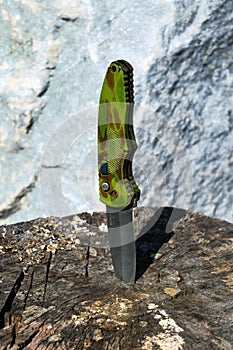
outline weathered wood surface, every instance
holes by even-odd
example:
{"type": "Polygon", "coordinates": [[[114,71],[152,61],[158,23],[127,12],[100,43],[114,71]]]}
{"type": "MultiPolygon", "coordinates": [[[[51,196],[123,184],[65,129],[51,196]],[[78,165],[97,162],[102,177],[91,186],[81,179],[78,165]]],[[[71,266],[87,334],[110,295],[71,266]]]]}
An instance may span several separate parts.
{"type": "Polygon", "coordinates": [[[78,215],[64,219],[55,218],[39,219],[7,226],[0,226],[0,349],[25,349],[29,350],[56,349],[131,349],[172,349],[200,349],[233,350],[233,224],[196,213],[179,210],[174,217],[183,217],[173,231],[169,232],[168,221],[173,209],[140,208],[137,213],[136,230],[142,232],[136,243],[137,247],[137,280],[135,284],[126,284],[114,278],[105,230],[105,215],[100,213],[78,215]]]}

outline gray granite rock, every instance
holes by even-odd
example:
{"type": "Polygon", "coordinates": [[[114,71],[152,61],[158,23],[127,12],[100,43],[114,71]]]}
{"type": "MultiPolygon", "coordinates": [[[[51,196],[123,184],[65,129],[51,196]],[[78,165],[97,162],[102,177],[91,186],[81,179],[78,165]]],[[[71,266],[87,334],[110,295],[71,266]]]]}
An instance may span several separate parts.
{"type": "Polygon", "coordinates": [[[0,81],[0,165],[1,169],[0,188],[0,216],[2,224],[30,219],[40,216],[58,215],[62,216],[85,210],[94,211],[104,209],[98,199],[96,164],[96,128],[99,93],[106,68],[111,61],[120,58],[125,58],[133,64],[135,71],[135,128],[139,146],[135,158],[135,176],[142,190],[141,205],[170,205],[197,210],[232,221],[233,188],[232,183],[232,141],[233,137],[232,90],[233,5],[231,0],[199,1],[175,0],[163,1],[124,1],[117,4],[113,1],[101,2],[94,0],[86,2],[72,0],[51,2],[44,0],[33,3],[27,0],[23,2],[5,0],[1,2],[0,41],[1,68],[0,81]]]}

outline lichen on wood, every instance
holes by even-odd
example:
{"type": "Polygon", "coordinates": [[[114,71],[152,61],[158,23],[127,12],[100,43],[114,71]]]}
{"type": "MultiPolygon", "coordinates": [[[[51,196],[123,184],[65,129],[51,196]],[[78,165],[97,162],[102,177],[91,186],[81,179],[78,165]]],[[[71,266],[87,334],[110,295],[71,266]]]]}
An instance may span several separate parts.
{"type": "Polygon", "coordinates": [[[106,218],[104,213],[84,213],[64,218],[41,218],[31,221],[0,227],[0,349],[35,349],[39,350],[48,349],[163,349],[218,349],[231,350],[233,342],[233,319],[232,315],[233,305],[233,224],[198,213],[170,208],[139,208],[135,216],[137,260],[137,279],[135,284],[125,284],[114,276],[109,248],[107,243],[106,218]],[[173,215],[179,222],[174,225],[168,219],[173,215]]]}

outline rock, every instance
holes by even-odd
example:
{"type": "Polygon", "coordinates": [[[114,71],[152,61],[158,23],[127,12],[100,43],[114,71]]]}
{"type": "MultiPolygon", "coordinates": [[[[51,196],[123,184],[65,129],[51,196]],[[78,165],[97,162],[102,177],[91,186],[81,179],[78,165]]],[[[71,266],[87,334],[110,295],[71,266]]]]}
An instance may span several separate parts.
{"type": "Polygon", "coordinates": [[[211,1],[195,0],[191,2],[185,0],[153,1],[142,2],[130,0],[119,4],[109,0],[107,5],[94,0],[87,2],[68,1],[65,5],[63,1],[51,2],[44,0],[32,4],[29,0],[21,1],[2,1],[0,26],[1,40],[1,64],[0,87],[1,103],[0,164],[1,168],[0,217],[3,224],[32,219],[41,216],[64,216],[83,211],[100,211],[104,209],[99,202],[96,177],[96,129],[99,95],[106,68],[113,59],[124,58],[133,63],[135,74],[135,129],[137,137],[138,149],[135,155],[135,176],[142,191],[141,205],[175,206],[200,211],[232,221],[232,141],[233,137],[231,60],[233,43],[233,0],[219,0],[211,1]]]}
{"type": "Polygon", "coordinates": [[[107,233],[99,230],[100,221],[106,222],[105,213],[83,214],[62,218],[49,217],[0,227],[0,252],[1,256],[0,273],[0,349],[62,349],[153,349],[188,350],[192,349],[231,350],[233,342],[232,329],[233,285],[232,280],[233,274],[232,255],[233,227],[231,223],[190,211],[171,208],[139,208],[137,214],[138,225],[142,227],[137,233],[137,280],[135,284],[126,284],[114,277],[109,249],[95,244],[107,233]],[[172,228],[171,215],[180,221],[168,233],[167,222],[172,228]],[[78,222],[79,226],[74,227],[73,222],[78,222]],[[95,230],[97,235],[88,235],[95,230]],[[81,242],[76,242],[77,236],[81,242]],[[48,248],[52,245],[55,250],[48,248]],[[159,251],[160,257],[156,258],[159,251]]]}

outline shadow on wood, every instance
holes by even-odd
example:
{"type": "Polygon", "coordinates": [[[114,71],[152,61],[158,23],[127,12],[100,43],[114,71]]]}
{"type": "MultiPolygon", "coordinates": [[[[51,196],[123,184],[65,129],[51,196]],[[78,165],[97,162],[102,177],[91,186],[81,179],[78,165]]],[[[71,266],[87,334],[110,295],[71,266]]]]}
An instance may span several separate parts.
{"type": "Polygon", "coordinates": [[[143,229],[142,229],[139,237],[136,241],[136,281],[144,274],[147,269],[153,262],[156,254],[162,246],[163,244],[168,242],[174,233],[173,228],[176,223],[186,214],[186,210],[182,209],[178,209],[171,207],[165,207],[163,208],[159,208],[154,214],[143,229]]]}
{"type": "Polygon", "coordinates": [[[41,218],[28,222],[0,226],[0,350],[59,350],[78,350],[82,349],[107,350],[123,349],[128,350],[154,349],[191,350],[232,350],[233,270],[232,260],[233,224],[198,213],[172,208],[138,208],[137,219],[139,223],[137,233],[141,233],[136,242],[137,254],[137,283],[124,283],[116,278],[113,272],[109,247],[101,245],[97,246],[97,242],[105,242],[107,235],[98,227],[106,225],[106,213],[84,213],[66,218],[41,218]]]}

